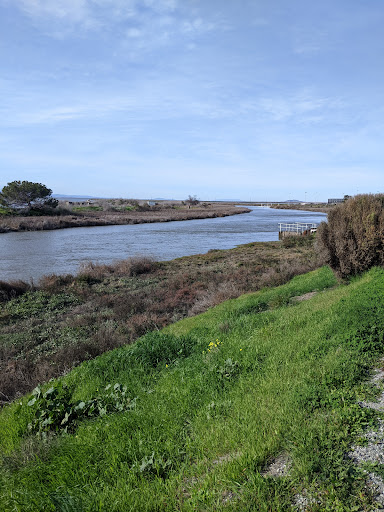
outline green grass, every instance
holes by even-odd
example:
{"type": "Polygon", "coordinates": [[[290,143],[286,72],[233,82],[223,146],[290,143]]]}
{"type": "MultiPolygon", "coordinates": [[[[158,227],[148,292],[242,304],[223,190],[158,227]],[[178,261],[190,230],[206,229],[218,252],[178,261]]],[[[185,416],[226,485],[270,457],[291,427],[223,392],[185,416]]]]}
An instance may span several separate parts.
{"type": "Polygon", "coordinates": [[[60,381],[66,392],[55,397],[55,423],[46,427],[47,432],[37,436],[28,431],[28,424],[37,419],[42,406],[49,417],[52,404],[49,393],[44,401],[27,406],[30,397],[26,397],[3,409],[0,415],[0,511],[153,511],[180,510],[293,511],[294,496],[302,492],[313,495],[320,504],[312,504],[308,510],[369,510],[370,497],[363,487],[363,476],[345,456],[349,445],[367,425],[374,422],[376,413],[358,406],[356,401],[373,394],[371,387],[365,383],[372,365],[383,353],[384,311],[384,270],[374,269],[347,285],[337,286],[330,269],[323,268],[294,279],[285,285],[228,301],[198,316],[181,321],[161,331],[147,334],[135,344],[111,351],[76,368],[60,381]],[[57,408],[88,403],[106,403],[105,386],[117,384],[136,405],[122,410],[89,417],[78,414],[72,428],[62,434],[57,408]],[[291,460],[290,472],[282,478],[262,477],[262,469],[278,454],[283,454],[291,460]],[[309,300],[300,302],[292,298],[313,291],[319,292],[309,300]]]}
{"type": "Polygon", "coordinates": [[[73,207],[72,210],[81,212],[84,211],[84,212],[89,211],[103,211],[103,207],[99,206],[80,206],[76,207],[73,207]]]}

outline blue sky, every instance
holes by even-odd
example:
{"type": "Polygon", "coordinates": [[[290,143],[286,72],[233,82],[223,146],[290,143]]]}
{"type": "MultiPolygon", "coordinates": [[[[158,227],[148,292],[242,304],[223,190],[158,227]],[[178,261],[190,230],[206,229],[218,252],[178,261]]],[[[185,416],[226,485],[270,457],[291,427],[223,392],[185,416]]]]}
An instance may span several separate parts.
{"type": "Polygon", "coordinates": [[[202,199],[324,200],[349,194],[384,191],[383,180],[384,140],[384,5],[382,0],[324,0],[316,2],[301,0],[0,0],[0,188],[12,180],[41,181],[56,193],[116,197],[185,199],[190,193],[202,199]]]}

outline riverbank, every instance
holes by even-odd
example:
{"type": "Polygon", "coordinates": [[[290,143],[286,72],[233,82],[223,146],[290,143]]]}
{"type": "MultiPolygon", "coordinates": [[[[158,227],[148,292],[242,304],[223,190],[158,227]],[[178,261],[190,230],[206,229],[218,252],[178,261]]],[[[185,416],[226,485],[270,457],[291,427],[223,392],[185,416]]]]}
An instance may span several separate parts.
{"type": "Polygon", "coordinates": [[[43,382],[67,372],[71,368],[106,351],[118,346],[131,343],[146,332],[163,327],[179,319],[200,313],[225,300],[266,287],[284,283],[295,275],[314,269],[320,264],[310,240],[305,238],[295,239],[282,242],[257,242],[240,246],[229,250],[212,250],[205,254],[180,258],[171,261],[157,262],[147,258],[136,258],[109,265],[86,264],[78,275],[48,275],[35,286],[22,282],[0,283],[0,401],[5,403],[30,390],[39,382],[43,382]]]}
{"type": "Polygon", "coordinates": [[[299,204],[276,205],[272,206],[273,209],[292,210],[298,210],[312,212],[319,212],[326,213],[328,214],[330,210],[334,207],[334,205],[330,205],[320,204],[310,203],[312,204],[303,204],[305,205],[299,204]]]}
{"type": "Polygon", "coordinates": [[[138,209],[118,210],[109,208],[104,210],[103,206],[80,207],[71,211],[62,210],[62,215],[22,216],[0,216],[0,233],[27,231],[53,230],[66,228],[96,226],[121,225],[177,221],[214,218],[235,215],[250,212],[248,208],[225,204],[215,204],[205,203],[195,206],[179,205],[175,206],[165,205],[138,209]]]}
{"type": "Polygon", "coordinates": [[[337,283],[331,269],[325,267],[297,277],[285,285],[246,295],[218,306],[201,315],[183,320],[162,330],[149,333],[132,346],[124,346],[79,366],[58,382],[52,382],[3,410],[0,415],[0,509],[26,512],[64,510],[152,511],[251,510],[283,512],[377,510],[384,503],[376,490],[383,474],[381,442],[374,437],[376,457],[357,469],[352,445],[362,451],[369,447],[363,430],[376,424],[382,414],[364,405],[372,402],[377,391],[367,380],[370,370],[382,355],[382,334],[384,327],[383,294],[384,272],[377,267],[346,285],[337,283]]]}

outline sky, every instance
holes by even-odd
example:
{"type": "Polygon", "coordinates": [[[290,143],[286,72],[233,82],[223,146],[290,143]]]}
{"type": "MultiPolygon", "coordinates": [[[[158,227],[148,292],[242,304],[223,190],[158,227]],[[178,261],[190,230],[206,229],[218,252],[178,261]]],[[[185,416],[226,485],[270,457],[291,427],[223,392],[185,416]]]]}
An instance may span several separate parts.
{"type": "Polygon", "coordinates": [[[384,144],[384,0],[113,0],[0,0],[0,189],[14,179],[44,183],[57,194],[103,197],[184,199],[193,194],[203,200],[296,200],[319,201],[362,193],[384,192],[383,176],[384,144]]]}

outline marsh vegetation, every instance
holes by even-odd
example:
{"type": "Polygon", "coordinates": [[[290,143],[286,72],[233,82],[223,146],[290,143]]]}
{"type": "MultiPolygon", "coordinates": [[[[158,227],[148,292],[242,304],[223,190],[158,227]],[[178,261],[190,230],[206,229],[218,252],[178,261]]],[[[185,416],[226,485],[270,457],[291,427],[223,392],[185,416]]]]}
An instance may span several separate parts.
{"type": "Polygon", "coordinates": [[[310,239],[283,242],[252,243],[230,250],[213,250],[204,255],[190,256],[166,262],[158,262],[146,257],[132,258],[110,265],[84,264],[78,275],[51,275],[43,277],[36,286],[21,281],[0,283],[0,397],[3,403],[30,390],[37,384],[64,373],[82,361],[93,358],[107,350],[132,342],[148,331],[157,330],[179,319],[199,313],[227,299],[268,286],[274,286],[285,282],[293,276],[315,268],[319,264],[310,239]]]}
{"type": "Polygon", "coordinates": [[[10,215],[7,210],[0,211],[0,233],[22,231],[50,230],[77,227],[133,224],[176,221],[222,217],[249,212],[247,208],[237,207],[233,204],[198,203],[193,205],[182,202],[163,202],[150,206],[145,202],[139,202],[135,200],[120,200],[101,200],[87,204],[83,204],[60,202],[58,207],[50,212],[41,211],[33,214],[21,212],[10,215]]]}

